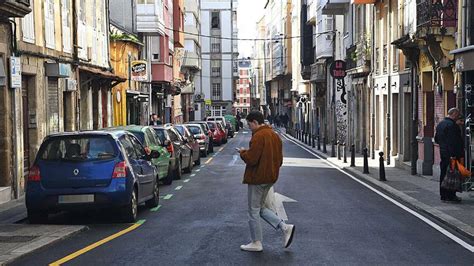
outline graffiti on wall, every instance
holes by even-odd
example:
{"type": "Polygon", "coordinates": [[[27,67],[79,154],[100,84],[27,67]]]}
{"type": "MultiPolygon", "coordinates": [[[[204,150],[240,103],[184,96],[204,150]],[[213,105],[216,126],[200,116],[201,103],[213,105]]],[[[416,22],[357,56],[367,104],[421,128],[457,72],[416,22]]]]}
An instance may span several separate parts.
{"type": "Polygon", "coordinates": [[[336,79],[336,100],[335,105],[336,109],[337,131],[337,140],[340,142],[346,142],[347,132],[347,93],[345,85],[344,79],[336,79]]]}

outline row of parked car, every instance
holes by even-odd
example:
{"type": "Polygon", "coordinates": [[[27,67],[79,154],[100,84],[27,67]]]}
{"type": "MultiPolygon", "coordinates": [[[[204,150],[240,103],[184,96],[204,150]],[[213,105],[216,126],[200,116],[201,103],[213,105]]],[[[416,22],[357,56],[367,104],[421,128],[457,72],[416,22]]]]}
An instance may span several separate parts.
{"type": "Polygon", "coordinates": [[[159,183],[169,185],[176,179],[180,179],[183,173],[190,173],[194,165],[200,165],[202,158],[213,152],[214,147],[226,143],[228,138],[234,136],[234,127],[223,117],[210,117],[205,121],[195,121],[177,125],[151,126],[130,126],[107,128],[97,131],[66,132],[50,135],[44,139],[28,176],[26,192],[26,204],[29,222],[40,223],[47,221],[49,213],[61,211],[72,211],[92,209],[101,209],[116,210],[125,222],[133,222],[137,220],[138,205],[144,203],[151,208],[158,206],[159,198],[159,183]]]}

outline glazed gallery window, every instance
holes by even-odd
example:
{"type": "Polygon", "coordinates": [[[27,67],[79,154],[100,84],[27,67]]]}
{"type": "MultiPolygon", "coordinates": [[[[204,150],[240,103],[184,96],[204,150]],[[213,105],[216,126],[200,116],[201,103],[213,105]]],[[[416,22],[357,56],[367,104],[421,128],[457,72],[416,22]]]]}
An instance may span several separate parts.
{"type": "Polygon", "coordinates": [[[220,100],[221,98],[221,84],[219,83],[213,83],[212,86],[212,100],[220,100]]]}
{"type": "Polygon", "coordinates": [[[211,28],[214,29],[220,29],[220,17],[219,12],[212,12],[211,15],[211,28]]]}

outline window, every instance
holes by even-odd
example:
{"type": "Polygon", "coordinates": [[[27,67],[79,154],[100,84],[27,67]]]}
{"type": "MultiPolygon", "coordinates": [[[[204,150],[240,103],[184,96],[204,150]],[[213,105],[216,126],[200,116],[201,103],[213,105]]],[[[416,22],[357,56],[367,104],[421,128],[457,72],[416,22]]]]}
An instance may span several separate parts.
{"type": "Polygon", "coordinates": [[[387,73],[388,69],[388,48],[387,44],[384,44],[383,49],[383,73],[387,73]]]}
{"type": "Polygon", "coordinates": [[[34,18],[34,9],[33,5],[34,1],[31,1],[30,6],[32,10],[32,12],[31,12],[25,16],[22,20],[23,41],[30,43],[34,43],[35,41],[35,37],[34,18]]]}
{"type": "Polygon", "coordinates": [[[221,75],[221,68],[220,63],[221,62],[213,60],[215,61],[211,61],[211,76],[214,77],[220,77],[221,75]]]}
{"type": "Polygon", "coordinates": [[[375,68],[376,74],[379,74],[380,72],[380,48],[377,47],[375,50],[375,68]]]}
{"type": "Polygon", "coordinates": [[[212,86],[212,100],[220,100],[221,98],[221,84],[219,83],[213,83],[212,86]]]}
{"type": "Polygon", "coordinates": [[[130,136],[130,140],[135,149],[135,152],[139,160],[145,157],[146,156],[145,151],[143,147],[139,141],[138,141],[136,137],[132,136],[130,136]]]}
{"type": "Polygon", "coordinates": [[[137,0],[138,4],[154,4],[155,2],[155,0],[138,0],[138,2],[137,0]]]}
{"type": "Polygon", "coordinates": [[[217,38],[211,38],[211,52],[214,53],[220,53],[221,49],[220,40],[217,38]]]}
{"type": "Polygon", "coordinates": [[[70,0],[62,0],[62,15],[61,13],[62,19],[62,25],[63,45],[63,50],[68,53],[72,52],[71,34],[70,15],[71,13],[70,0]]]}
{"type": "Polygon", "coordinates": [[[325,18],[325,31],[332,31],[333,29],[333,16],[331,15],[326,15],[325,18]]]}
{"type": "Polygon", "coordinates": [[[219,12],[212,12],[211,15],[211,28],[214,29],[220,29],[220,19],[219,12]]]}
{"type": "Polygon", "coordinates": [[[137,159],[137,156],[134,148],[128,136],[124,136],[120,138],[120,142],[122,145],[128,158],[131,159],[137,159]]]}
{"type": "Polygon", "coordinates": [[[151,55],[151,60],[154,61],[160,61],[160,37],[158,36],[150,36],[151,55]]]}
{"type": "MultiPolygon", "coordinates": [[[[221,107],[219,106],[212,106],[212,116],[221,116],[221,107]]],[[[219,127],[219,124],[216,123],[218,127],[219,127]]]]}
{"type": "Polygon", "coordinates": [[[247,103],[247,99],[245,97],[243,100],[244,105],[245,104],[247,103]]]}
{"type": "Polygon", "coordinates": [[[54,49],[55,47],[55,38],[54,17],[54,0],[46,0],[45,5],[45,33],[46,47],[49,48],[54,49]]]}

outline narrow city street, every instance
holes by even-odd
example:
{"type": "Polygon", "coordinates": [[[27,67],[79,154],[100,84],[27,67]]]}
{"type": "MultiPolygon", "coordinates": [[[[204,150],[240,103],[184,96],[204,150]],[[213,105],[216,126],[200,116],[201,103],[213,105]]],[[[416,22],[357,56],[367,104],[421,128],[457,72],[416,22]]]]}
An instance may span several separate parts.
{"type": "Polygon", "coordinates": [[[321,159],[314,156],[283,136],[284,146],[284,161],[279,180],[275,186],[275,191],[284,202],[284,209],[290,223],[297,225],[293,244],[284,250],[282,235],[264,223],[264,251],[260,253],[243,252],[238,247],[250,241],[246,210],[247,204],[246,186],[241,183],[245,166],[235,151],[235,147],[247,147],[252,133],[241,130],[227,145],[216,148],[215,153],[203,158],[201,166],[195,166],[191,174],[186,174],[179,180],[175,180],[170,186],[160,185],[160,206],[154,209],[140,208],[138,225],[124,224],[115,224],[109,214],[97,213],[58,215],[50,219],[52,224],[87,224],[88,230],[15,261],[13,265],[46,265],[54,262],[77,265],[210,265],[264,265],[357,264],[361,265],[376,264],[380,265],[395,264],[401,265],[416,264],[451,264],[472,265],[474,258],[473,253],[423,221],[387,200],[321,159]],[[129,232],[118,236],[114,234],[131,227],[129,232]]]}

